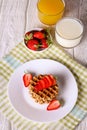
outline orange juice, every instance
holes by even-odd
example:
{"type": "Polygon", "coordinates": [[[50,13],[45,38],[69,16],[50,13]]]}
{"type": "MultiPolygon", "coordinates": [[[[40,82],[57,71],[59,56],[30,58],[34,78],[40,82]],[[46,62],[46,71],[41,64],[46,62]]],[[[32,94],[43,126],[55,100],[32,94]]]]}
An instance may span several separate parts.
{"type": "Polygon", "coordinates": [[[62,16],[64,11],[65,4],[64,1],[60,0],[38,0],[37,6],[38,10],[38,16],[41,22],[45,24],[51,25],[56,23],[62,16]]]}

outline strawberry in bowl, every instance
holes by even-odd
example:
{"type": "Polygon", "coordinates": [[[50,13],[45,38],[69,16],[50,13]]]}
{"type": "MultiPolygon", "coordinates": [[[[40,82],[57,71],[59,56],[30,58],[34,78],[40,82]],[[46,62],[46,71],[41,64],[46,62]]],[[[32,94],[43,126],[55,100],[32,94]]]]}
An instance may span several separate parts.
{"type": "Polygon", "coordinates": [[[24,42],[26,46],[29,50],[36,51],[37,52],[42,51],[50,47],[51,44],[52,46],[52,39],[50,33],[48,29],[43,29],[39,28],[39,29],[32,30],[26,33],[24,37],[24,42]]]}

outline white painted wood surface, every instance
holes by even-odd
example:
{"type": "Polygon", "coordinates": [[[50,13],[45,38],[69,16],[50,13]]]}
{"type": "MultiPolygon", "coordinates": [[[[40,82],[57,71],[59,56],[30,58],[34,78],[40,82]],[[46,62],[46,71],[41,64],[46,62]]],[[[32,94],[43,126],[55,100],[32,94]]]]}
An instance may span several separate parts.
{"type": "MultiPolygon", "coordinates": [[[[37,11],[36,6],[37,0],[0,0],[0,59],[1,59],[16,45],[23,40],[24,33],[30,29],[34,28],[35,27],[41,27],[46,26],[40,22],[37,16],[37,11]]],[[[69,53],[72,56],[79,62],[83,65],[87,67],[87,0],[65,0],[66,6],[64,17],[67,16],[77,17],[77,18],[81,19],[84,25],[84,35],[80,45],[76,47],[75,48],[66,50],[68,54],[69,53]]],[[[13,126],[15,125],[11,124],[0,112],[0,130],[18,130],[13,126]]],[[[75,130],[87,130],[87,116],[76,128],[75,130]]]]}

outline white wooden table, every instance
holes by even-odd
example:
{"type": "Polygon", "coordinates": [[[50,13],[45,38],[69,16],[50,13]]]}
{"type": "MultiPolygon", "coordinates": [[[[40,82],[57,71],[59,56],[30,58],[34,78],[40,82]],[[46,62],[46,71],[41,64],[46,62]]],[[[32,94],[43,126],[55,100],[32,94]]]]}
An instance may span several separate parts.
{"type": "MultiPolygon", "coordinates": [[[[30,29],[34,28],[35,27],[41,27],[46,26],[41,23],[40,22],[37,16],[37,11],[36,6],[37,0],[0,0],[0,59],[1,59],[16,45],[23,40],[24,33],[30,29]]],[[[66,50],[71,56],[79,62],[86,67],[87,67],[87,0],[65,0],[66,6],[64,17],[67,16],[72,16],[81,19],[85,27],[84,30],[84,36],[81,42],[82,43],[78,45],[80,46],[74,47],[76,48],[66,50]]],[[[11,124],[0,112],[0,130],[16,130],[18,129],[14,128],[13,124],[11,124]]],[[[87,116],[76,128],[75,130],[87,130],[87,116]]]]}

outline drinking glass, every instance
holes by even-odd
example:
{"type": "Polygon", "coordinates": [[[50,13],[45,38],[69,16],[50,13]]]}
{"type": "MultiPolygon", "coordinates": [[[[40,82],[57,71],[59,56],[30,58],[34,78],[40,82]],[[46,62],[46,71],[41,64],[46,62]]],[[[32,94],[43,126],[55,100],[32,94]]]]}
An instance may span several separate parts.
{"type": "Polygon", "coordinates": [[[65,3],[64,0],[38,0],[37,4],[38,16],[39,20],[43,23],[47,25],[53,25],[57,23],[57,21],[61,19],[63,15],[65,7],[65,3]]]}

